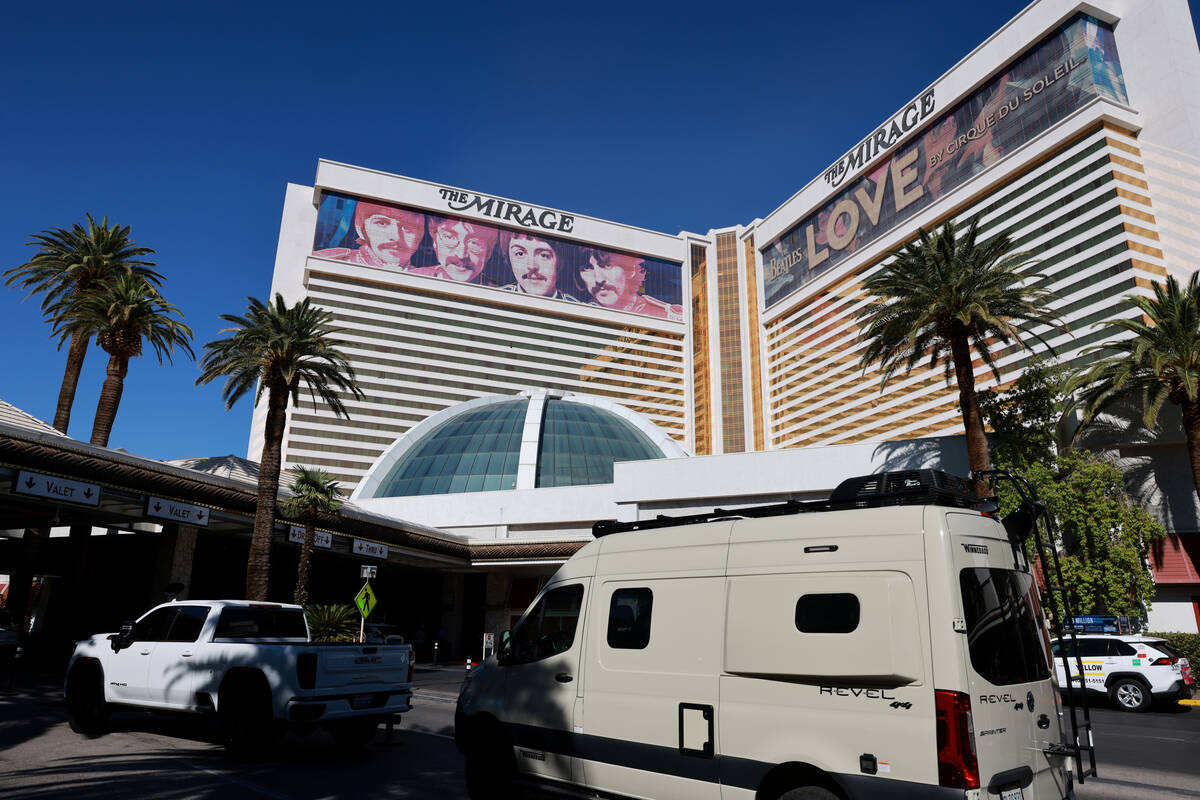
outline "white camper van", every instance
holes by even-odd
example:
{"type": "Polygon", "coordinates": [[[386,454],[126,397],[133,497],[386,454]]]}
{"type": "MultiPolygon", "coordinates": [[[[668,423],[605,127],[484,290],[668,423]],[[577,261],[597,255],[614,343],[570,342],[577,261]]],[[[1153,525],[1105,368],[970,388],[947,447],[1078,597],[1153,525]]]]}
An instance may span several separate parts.
{"type": "Polygon", "coordinates": [[[515,797],[514,785],[543,781],[580,796],[693,800],[824,800],[864,798],[967,798],[1025,800],[1072,797],[1071,749],[1065,742],[1045,623],[1033,578],[996,515],[979,510],[969,482],[924,469],[847,481],[827,503],[794,503],[639,523],[597,523],[597,538],[565,563],[542,590],[495,655],[473,671],[463,686],[456,715],[456,740],[465,757],[471,797],[515,797]]]}

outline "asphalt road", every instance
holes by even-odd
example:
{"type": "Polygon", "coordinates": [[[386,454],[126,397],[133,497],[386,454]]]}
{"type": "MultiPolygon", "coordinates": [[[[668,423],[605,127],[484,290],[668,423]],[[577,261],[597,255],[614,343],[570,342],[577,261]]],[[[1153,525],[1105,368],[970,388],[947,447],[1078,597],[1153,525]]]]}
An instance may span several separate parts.
{"type": "MultiPolygon", "coordinates": [[[[114,714],[112,732],[89,739],[70,732],[55,679],[19,676],[14,692],[0,692],[0,795],[9,800],[69,797],[73,800],[137,797],[141,800],[190,800],[195,797],[228,800],[317,800],[321,798],[466,798],[460,757],[452,742],[454,701],[462,669],[419,670],[415,682],[414,711],[405,716],[388,744],[383,729],[361,754],[340,756],[323,733],[303,739],[291,737],[276,760],[258,765],[229,762],[217,741],[215,725],[204,719],[128,711],[114,714]]],[[[1076,788],[1079,800],[1126,800],[1133,797],[1200,798],[1200,708],[1165,707],[1138,716],[1101,708],[1093,711],[1101,777],[1076,788]]]]}

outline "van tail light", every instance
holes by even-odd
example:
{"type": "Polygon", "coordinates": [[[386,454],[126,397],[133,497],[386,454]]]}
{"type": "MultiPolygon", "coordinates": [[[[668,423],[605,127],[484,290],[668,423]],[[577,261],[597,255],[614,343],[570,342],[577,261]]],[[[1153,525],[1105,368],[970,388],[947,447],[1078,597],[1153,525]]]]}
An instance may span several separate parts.
{"type": "Polygon", "coordinates": [[[1176,664],[1179,659],[1172,657],[1160,657],[1151,662],[1151,666],[1167,666],[1176,664]]]}
{"type": "Polygon", "coordinates": [[[980,787],[979,770],[975,747],[970,698],[966,693],[935,689],[936,726],[938,753],[939,785],[943,787],[965,789],[976,789],[980,787]]]}
{"type": "Polygon", "coordinates": [[[300,654],[297,658],[297,675],[298,685],[303,689],[310,689],[315,688],[317,663],[317,654],[312,652],[300,654]]]}

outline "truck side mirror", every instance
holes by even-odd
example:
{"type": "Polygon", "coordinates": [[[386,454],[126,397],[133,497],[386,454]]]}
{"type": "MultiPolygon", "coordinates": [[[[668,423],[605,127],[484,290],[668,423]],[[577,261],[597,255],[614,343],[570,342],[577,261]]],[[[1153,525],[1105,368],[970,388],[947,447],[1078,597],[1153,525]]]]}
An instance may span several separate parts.
{"type": "Polygon", "coordinates": [[[116,652],[133,644],[133,621],[125,621],[122,625],[121,632],[113,635],[109,637],[113,651],[116,652]]]}

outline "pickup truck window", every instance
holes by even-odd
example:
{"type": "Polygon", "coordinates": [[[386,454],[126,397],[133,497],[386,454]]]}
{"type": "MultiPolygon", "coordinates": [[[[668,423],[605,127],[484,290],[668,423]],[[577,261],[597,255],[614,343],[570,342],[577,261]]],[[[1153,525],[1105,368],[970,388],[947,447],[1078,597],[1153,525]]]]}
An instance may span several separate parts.
{"type": "Polygon", "coordinates": [[[198,639],[209,611],[208,607],[202,606],[179,606],[174,609],[176,613],[165,641],[176,642],[194,642],[198,639]]]}
{"type": "Polygon", "coordinates": [[[229,607],[223,609],[216,628],[215,639],[232,639],[281,638],[307,640],[308,634],[302,611],[297,610],[265,607],[229,607]]]}
{"type": "Polygon", "coordinates": [[[142,642],[165,641],[167,633],[176,614],[175,607],[165,607],[155,610],[140,620],[133,626],[132,637],[134,641],[142,642]]]}

